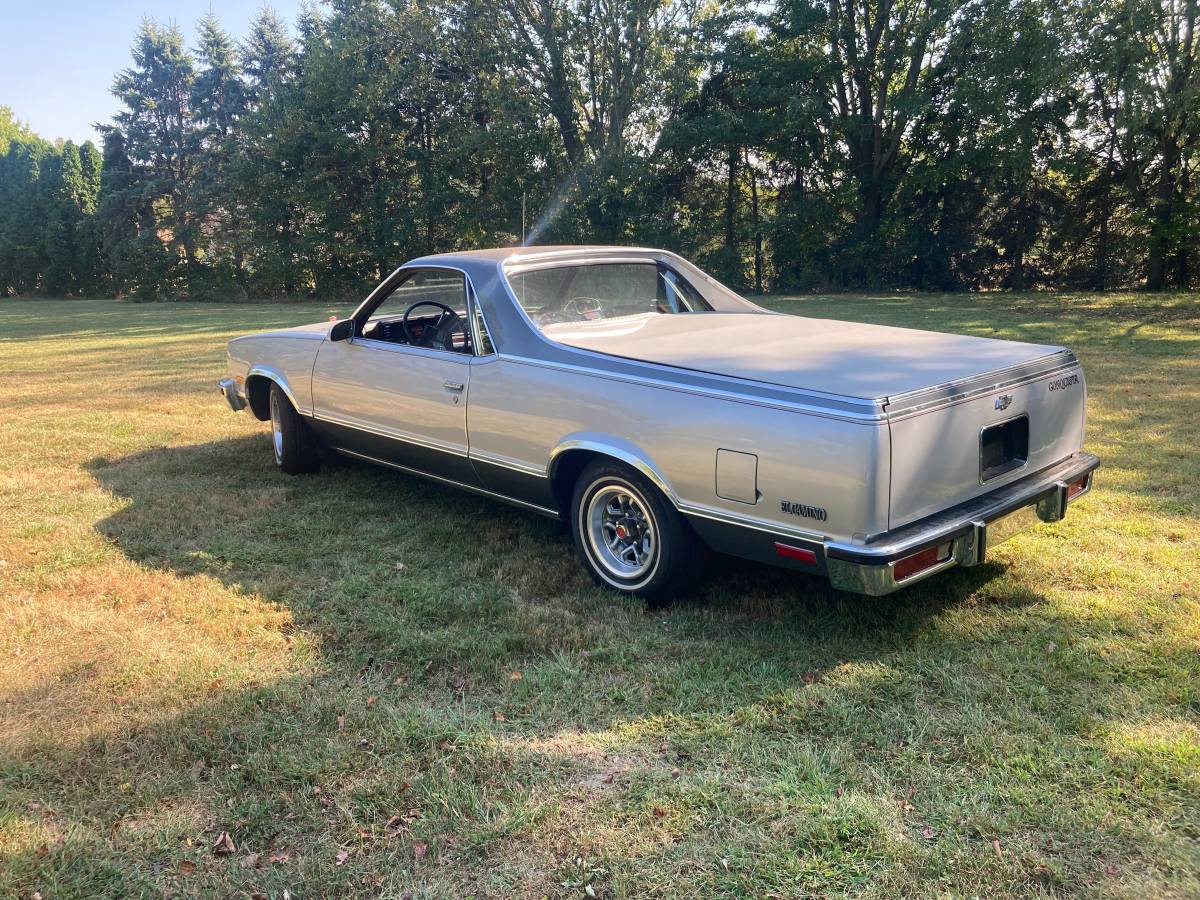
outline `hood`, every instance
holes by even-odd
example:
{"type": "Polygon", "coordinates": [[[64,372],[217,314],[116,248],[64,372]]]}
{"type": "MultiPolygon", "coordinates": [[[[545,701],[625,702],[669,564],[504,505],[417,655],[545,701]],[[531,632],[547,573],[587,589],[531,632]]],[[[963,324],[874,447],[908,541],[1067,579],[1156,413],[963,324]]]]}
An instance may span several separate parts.
{"type": "Polygon", "coordinates": [[[877,401],[1025,363],[1059,352],[1059,347],[868,324],[776,314],[706,312],[671,315],[653,313],[614,319],[545,325],[542,332],[552,340],[568,346],[631,359],[823,393],[877,401]]]}

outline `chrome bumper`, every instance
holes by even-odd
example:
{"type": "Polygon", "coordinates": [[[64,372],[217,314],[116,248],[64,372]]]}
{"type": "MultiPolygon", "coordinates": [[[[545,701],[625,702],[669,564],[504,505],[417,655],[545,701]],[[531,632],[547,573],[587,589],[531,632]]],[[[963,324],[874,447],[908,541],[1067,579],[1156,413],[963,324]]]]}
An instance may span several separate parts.
{"type": "Polygon", "coordinates": [[[246,407],[247,401],[239,392],[235,381],[231,378],[226,377],[219,380],[218,385],[221,392],[229,404],[232,410],[236,411],[240,411],[246,407]]]}
{"type": "Polygon", "coordinates": [[[911,585],[953,566],[972,566],[984,562],[988,549],[1037,522],[1053,522],[1064,518],[1068,506],[1090,491],[1099,458],[1081,451],[1061,462],[966,503],[907,526],[879,535],[863,544],[825,542],[827,572],[834,588],[871,595],[882,595],[911,585]],[[948,546],[948,555],[928,568],[898,580],[895,575],[895,563],[928,549],[948,546]],[[1085,488],[1069,498],[1069,485],[1087,476],[1085,488]]]}

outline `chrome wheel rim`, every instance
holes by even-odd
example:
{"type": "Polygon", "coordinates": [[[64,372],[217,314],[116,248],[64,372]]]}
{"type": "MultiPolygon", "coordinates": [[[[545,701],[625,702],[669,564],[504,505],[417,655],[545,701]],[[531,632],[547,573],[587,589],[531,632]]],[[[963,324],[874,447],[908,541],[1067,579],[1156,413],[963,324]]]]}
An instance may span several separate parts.
{"type": "Polygon", "coordinates": [[[600,488],[592,494],[583,517],[587,536],[593,557],[608,574],[625,581],[638,579],[655,565],[658,549],[657,529],[647,503],[636,491],[624,484],[610,484],[600,488]]]}
{"type": "Polygon", "coordinates": [[[281,463],[283,450],[282,416],[279,397],[277,391],[272,391],[270,399],[270,411],[274,456],[277,464],[281,463]]]}

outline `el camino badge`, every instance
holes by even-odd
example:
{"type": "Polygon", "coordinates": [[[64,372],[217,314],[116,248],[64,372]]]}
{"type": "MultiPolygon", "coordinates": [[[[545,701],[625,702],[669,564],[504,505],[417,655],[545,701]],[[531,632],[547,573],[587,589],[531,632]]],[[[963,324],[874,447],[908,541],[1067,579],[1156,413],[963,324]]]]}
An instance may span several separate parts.
{"type": "Polygon", "coordinates": [[[1005,410],[1011,405],[1013,398],[1011,395],[1003,395],[995,398],[994,405],[995,410],[1005,410]]]}
{"type": "Polygon", "coordinates": [[[782,500],[780,504],[782,512],[801,517],[822,521],[827,521],[827,511],[823,508],[813,506],[788,500],[782,500]]]}

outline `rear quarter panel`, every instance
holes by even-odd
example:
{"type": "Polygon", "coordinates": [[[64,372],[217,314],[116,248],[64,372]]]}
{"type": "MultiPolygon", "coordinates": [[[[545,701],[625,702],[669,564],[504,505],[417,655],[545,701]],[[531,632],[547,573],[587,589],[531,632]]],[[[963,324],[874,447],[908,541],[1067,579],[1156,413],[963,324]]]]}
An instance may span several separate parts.
{"type": "Polygon", "coordinates": [[[887,514],[888,431],[883,423],[866,424],[590,373],[583,373],[500,357],[473,367],[468,406],[468,427],[472,454],[544,472],[555,449],[584,435],[589,441],[604,438],[638,450],[668,484],[681,510],[757,523],[764,527],[848,540],[856,533],[883,529],[887,514]],[[717,497],[715,479],[716,452],[719,448],[757,455],[757,484],[760,496],[754,505],[717,497]],[[829,517],[820,523],[783,512],[782,500],[824,508],[829,517]]]}

